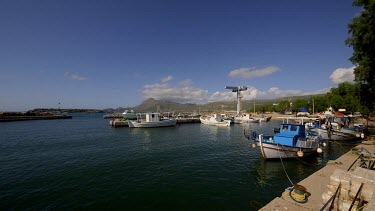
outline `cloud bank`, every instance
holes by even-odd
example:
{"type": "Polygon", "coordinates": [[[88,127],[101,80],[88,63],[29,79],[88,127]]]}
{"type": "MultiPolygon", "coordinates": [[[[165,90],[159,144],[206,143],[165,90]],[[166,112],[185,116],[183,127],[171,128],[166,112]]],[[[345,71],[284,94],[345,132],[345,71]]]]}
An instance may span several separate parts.
{"type": "Polygon", "coordinates": [[[229,76],[229,77],[236,78],[241,78],[248,79],[257,77],[261,77],[269,75],[276,72],[280,70],[277,66],[271,66],[261,69],[250,68],[250,67],[241,68],[230,71],[229,76]]]}
{"type": "MultiPolygon", "coordinates": [[[[212,94],[209,94],[208,90],[201,89],[193,86],[193,82],[189,79],[179,82],[177,86],[173,86],[168,83],[160,83],[144,85],[142,93],[145,99],[149,98],[153,98],[159,100],[165,100],[174,102],[185,103],[203,103],[219,101],[231,101],[236,99],[236,94],[228,90],[221,92],[216,92],[212,94]]],[[[329,92],[330,88],[322,89],[310,92],[306,92],[299,90],[283,90],[277,87],[272,87],[267,90],[263,91],[259,90],[252,86],[247,86],[248,90],[241,92],[243,100],[264,99],[269,99],[292,96],[297,96],[319,94],[323,94],[329,92]]]]}
{"type": "Polygon", "coordinates": [[[149,98],[153,98],[159,100],[164,100],[182,103],[202,103],[207,101],[208,96],[208,92],[209,91],[193,87],[193,82],[189,79],[179,82],[177,86],[173,87],[173,86],[164,82],[167,82],[173,79],[172,75],[167,77],[160,80],[165,83],[160,83],[144,85],[142,93],[145,99],[149,98]],[[169,80],[163,80],[168,79],[169,80]]]}
{"type": "Polygon", "coordinates": [[[333,71],[329,78],[330,78],[333,83],[338,84],[343,82],[347,82],[354,83],[355,76],[354,74],[354,70],[355,66],[354,66],[350,68],[339,68],[333,71]]]}

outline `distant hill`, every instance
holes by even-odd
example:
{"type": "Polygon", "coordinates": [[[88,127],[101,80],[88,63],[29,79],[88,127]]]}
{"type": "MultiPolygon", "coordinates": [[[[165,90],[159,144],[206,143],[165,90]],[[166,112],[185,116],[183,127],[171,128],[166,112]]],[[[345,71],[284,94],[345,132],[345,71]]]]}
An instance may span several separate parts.
{"type": "MultiPolygon", "coordinates": [[[[220,112],[225,111],[235,111],[237,103],[236,101],[226,101],[212,102],[205,104],[190,104],[192,103],[184,104],[161,100],[157,100],[152,98],[148,98],[138,106],[125,108],[120,107],[116,109],[104,109],[104,112],[111,113],[122,113],[125,109],[131,110],[131,109],[137,112],[166,112],[182,113],[183,112],[191,113],[195,112],[197,113],[212,112],[216,111],[220,112]]],[[[256,105],[262,105],[266,104],[277,103],[283,100],[290,100],[292,101],[296,99],[308,99],[314,96],[321,96],[319,95],[307,95],[303,96],[296,96],[273,99],[249,100],[242,100],[242,109],[245,110],[253,106],[254,101],[256,105]]]]}

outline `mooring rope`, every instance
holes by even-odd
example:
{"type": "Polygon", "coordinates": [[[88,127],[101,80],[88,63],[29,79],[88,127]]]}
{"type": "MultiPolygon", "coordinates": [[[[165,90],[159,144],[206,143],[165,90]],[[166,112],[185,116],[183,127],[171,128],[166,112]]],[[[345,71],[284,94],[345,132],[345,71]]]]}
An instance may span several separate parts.
{"type": "Polygon", "coordinates": [[[282,157],[280,152],[279,143],[277,143],[279,155],[283,168],[286,175],[292,186],[294,186],[294,185],[286,171],[285,167],[283,163],[282,157]]]}

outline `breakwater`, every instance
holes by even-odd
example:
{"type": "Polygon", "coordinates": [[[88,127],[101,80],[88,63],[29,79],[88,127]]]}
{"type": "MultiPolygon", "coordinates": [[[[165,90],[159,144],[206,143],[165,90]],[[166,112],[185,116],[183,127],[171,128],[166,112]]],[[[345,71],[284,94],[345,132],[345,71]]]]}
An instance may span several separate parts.
{"type": "Polygon", "coordinates": [[[20,121],[35,120],[45,120],[62,119],[71,119],[72,117],[73,116],[65,115],[51,115],[33,116],[22,115],[18,116],[1,116],[0,114],[0,122],[20,121]]]}

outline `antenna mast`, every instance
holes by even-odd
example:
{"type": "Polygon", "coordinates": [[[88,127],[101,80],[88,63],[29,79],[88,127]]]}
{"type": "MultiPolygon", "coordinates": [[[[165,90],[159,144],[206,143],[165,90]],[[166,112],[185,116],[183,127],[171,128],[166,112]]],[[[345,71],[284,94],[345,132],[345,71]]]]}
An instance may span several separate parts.
{"type": "Polygon", "coordinates": [[[236,92],[237,94],[237,113],[238,117],[240,115],[241,107],[241,102],[240,102],[242,97],[241,92],[242,91],[248,90],[246,86],[225,86],[225,89],[230,89],[233,91],[231,92],[236,92]]]}

